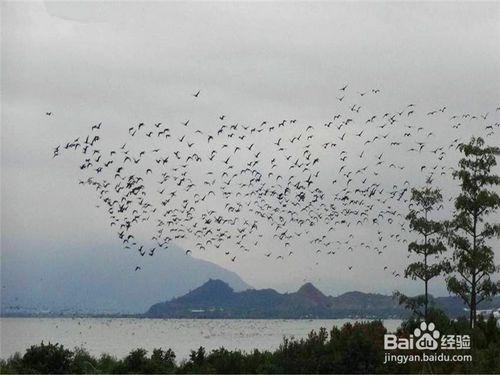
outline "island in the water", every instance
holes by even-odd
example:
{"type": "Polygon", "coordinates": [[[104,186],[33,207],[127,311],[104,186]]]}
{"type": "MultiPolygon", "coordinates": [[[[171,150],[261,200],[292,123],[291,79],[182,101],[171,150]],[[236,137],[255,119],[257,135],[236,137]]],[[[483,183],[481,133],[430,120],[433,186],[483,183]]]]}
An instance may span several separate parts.
{"type": "MultiPolygon", "coordinates": [[[[216,279],[211,279],[199,287],[180,297],[152,305],[144,316],[152,318],[205,318],[272,319],[308,319],[369,318],[385,319],[406,317],[409,313],[404,307],[400,305],[395,297],[379,294],[356,292],[349,292],[335,297],[327,296],[320,291],[312,283],[306,283],[295,292],[282,294],[272,289],[250,289],[236,293],[226,282],[216,279]]],[[[451,317],[456,317],[467,314],[465,307],[457,297],[437,297],[432,299],[436,306],[444,311],[451,317]]],[[[482,309],[500,308],[500,298],[496,297],[493,301],[481,304],[482,309]]]]}

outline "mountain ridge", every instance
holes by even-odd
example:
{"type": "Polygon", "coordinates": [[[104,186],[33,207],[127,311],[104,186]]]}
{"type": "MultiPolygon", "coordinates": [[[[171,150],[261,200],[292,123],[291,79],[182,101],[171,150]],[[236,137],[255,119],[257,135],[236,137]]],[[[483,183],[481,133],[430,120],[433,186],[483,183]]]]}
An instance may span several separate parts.
{"type": "MultiPolygon", "coordinates": [[[[211,279],[202,285],[183,296],[152,305],[143,316],[153,318],[252,318],[257,319],[264,318],[287,319],[314,318],[331,319],[338,318],[403,318],[409,316],[409,311],[402,307],[393,296],[356,291],[346,292],[335,297],[325,295],[311,283],[304,284],[295,292],[282,294],[272,289],[249,289],[236,293],[226,282],[211,279]]],[[[449,296],[432,298],[436,305],[453,318],[465,314],[464,306],[458,298],[449,296]]],[[[496,298],[492,303],[482,305],[486,308],[500,307],[500,298],[496,298]]]]}

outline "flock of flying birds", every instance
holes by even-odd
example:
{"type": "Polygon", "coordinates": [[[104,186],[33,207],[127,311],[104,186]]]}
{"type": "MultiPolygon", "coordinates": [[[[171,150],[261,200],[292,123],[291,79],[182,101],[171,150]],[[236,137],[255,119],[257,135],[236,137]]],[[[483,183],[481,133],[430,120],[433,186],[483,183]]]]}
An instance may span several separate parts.
{"type": "MultiPolygon", "coordinates": [[[[500,106],[489,113],[450,113],[445,105],[425,111],[411,102],[391,111],[374,113],[364,101],[377,99],[382,94],[379,89],[356,91],[345,85],[339,89],[333,104],[335,114],[323,123],[310,123],[293,118],[244,123],[225,113],[219,113],[204,121],[187,118],[147,124],[142,122],[124,129],[124,138],[112,147],[103,142],[102,123],[90,125],[89,133],[54,147],[53,158],[71,152],[76,154],[80,173],[79,184],[94,189],[99,200],[98,207],[106,212],[110,224],[125,250],[135,251],[141,256],[152,256],[174,244],[184,247],[186,255],[209,250],[223,252],[233,263],[244,259],[250,252],[269,261],[281,262],[301,251],[306,252],[315,263],[343,252],[363,251],[382,257],[391,245],[406,250],[410,234],[405,219],[410,203],[411,188],[427,183],[448,184],[459,159],[458,145],[469,140],[472,135],[484,137],[487,144],[498,144],[500,106]],[[371,234],[363,237],[363,230],[371,234]]],[[[193,107],[205,94],[198,89],[191,97],[193,107]]],[[[401,274],[387,265],[383,268],[396,278],[401,274]]],[[[449,207],[453,204],[451,197],[443,203],[449,207]]],[[[347,270],[352,270],[353,264],[346,264],[347,270]]]]}

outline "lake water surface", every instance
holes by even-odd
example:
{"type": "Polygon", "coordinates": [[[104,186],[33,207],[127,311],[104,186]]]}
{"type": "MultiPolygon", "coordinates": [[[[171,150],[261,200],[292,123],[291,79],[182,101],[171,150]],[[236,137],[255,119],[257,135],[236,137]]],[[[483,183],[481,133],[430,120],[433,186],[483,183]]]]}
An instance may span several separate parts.
{"type": "MultiPolygon", "coordinates": [[[[309,332],[324,327],[328,329],[334,326],[341,326],[345,323],[356,321],[347,319],[319,320],[210,320],[175,319],[96,318],[0,318],[0,357],[4,359],[16,352],[23,353],[29,346],[42,342],[62,343],[67,349],[82,346],[94,355],[106,353],[122,358],[135,348],[144,348],[150,351],[154,348],[173,349],[177,356],[177,360],[186,359],[191,350],[203,345],[208,351],[223,346],[228,349],[250,350],[255,348],[262,349],[276,349],[285,337],[306,337],[309,332]]],[[[389,331],[393,331],[401,324],[401,320],[385,320],[384,324],[389,331]]]]}

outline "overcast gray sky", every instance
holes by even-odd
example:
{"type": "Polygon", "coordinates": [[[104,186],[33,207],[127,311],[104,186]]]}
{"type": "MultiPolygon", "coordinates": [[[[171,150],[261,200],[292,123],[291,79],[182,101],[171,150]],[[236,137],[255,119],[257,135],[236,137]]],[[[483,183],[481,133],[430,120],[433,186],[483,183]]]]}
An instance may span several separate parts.
{"type": "MultiPolygon", "coordinates": [[[[382,93],[363,102],[364,113],[392,113],[414,103],[420,115],[410,124],[434,131],[433,146],[447,145],[456,137],[466,138],[499,119],[500,93],[500,3],[335,3],[331,2],[283,3],[79,2],[2,2],[2,127],[1,188],[2,252],[59,251],[62,257],[100,247],[117,247],[116,233],[110,229],[105,213],[98,209],[94,192],[78,185],[78,162],[71,158],[52,160],[52,147],[88,133],[89,126],[103,121],[102,137],[112,148],[127,138],[127,128],[141,122],[170,124],[175,135],[180,122],[190,119],[208,132],[218,128],[218,115],[225,114],[232,122],[256,126],[265,120],[271,123],[296,118],[301,125],[313,125],[326,140],[328,130],[322,126],[339,112],[339,89],[348,83],[351,97],[376,87],[382,93]],[[463,126],[451,135],[451,114],[490,114],[485,123],[463,126]],[[428,117],[426,112],[447,106],[446,114],[436,120],[428,117]],[[199,88],[202,94],[194,106],[192,96],[199,88]]],[[[371,253],[338,251],[334,258],[313,257],[314,246],[305,241],[294,244],[295,255],[282,262],[268,260],[262,255],[276,245],[272,240],[272,229],[261,227],[263,238],[255,250],[238,256],[238,262],[231,262],[222,250],[192,253],[194,257],[206,258],[234,271],[252,286],[292,290],[307,279],[333,295],[350,289],[387,292],[399,288],[412,293],[420,290],[418,283],[395,278],[382,267],[401,271],[407,262],[405,246],[392,243],[381,257],[371,253]]],[[[424,179],[412,170],[436,157],[429,153],[417,156],[378,145],[370,155],[381,154],[408,167],[402,174],[415,185],[422,184],[424,179]]],[[[323,158],[322,176],[330,181],[338,171],[338,151],[329,163],[327,154],[323,158]]],[[[356,244],[377,242],[377,231],[356,229],[356,244]]],[[[342,148],[353,154],[362,152],[362,145],[349,136],[342,148]]],[[[337,229],[331,238],[344,240],[354,231],[337,229]]],[[[440,180],[444,191],[452,194],[451,180],[440,180]]],[[[446,293],[441,283],[434,283],[432,293],[446,293]]],[[[498,129],[487,142],[500,144],[498,129]]],[[[187,239],[178,245],[191,248],[196,241],[187,239]]],[[[282,130],[288,138],[297,132],[282,130]]],[[[311,146],[321,152],[320,141],[311,146]]],[[[395,229],[381,228],[387,235],[395,229]]],[[[456,159],[450,158],[450,165],[456,165],[456,159]]],[[[401,204],[401,214],[408,212],[401,204]]]]}

